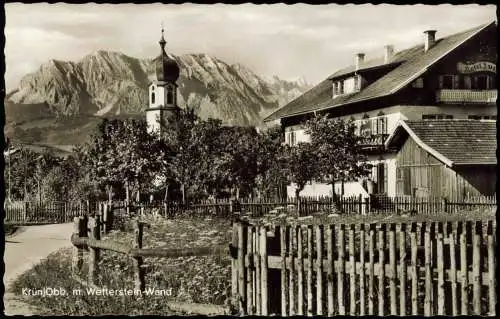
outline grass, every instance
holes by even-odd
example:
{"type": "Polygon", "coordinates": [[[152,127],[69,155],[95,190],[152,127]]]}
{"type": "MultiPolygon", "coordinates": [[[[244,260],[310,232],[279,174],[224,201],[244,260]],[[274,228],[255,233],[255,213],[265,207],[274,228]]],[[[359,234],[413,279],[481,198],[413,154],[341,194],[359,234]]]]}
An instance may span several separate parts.
{"type": "MultiPolygon", "coordinates": [[[[25,298],[28,303],[44,308],[52,315],[104,315],[109,314],[120,315],[158,315],[175,314],[168,306],[166,301],[187,302],[226,305],[229,301],[230,293],[231,261],[230,256],[212,256],[177,258],[172,259],[148,258],[144,260],[146,288],[171,289],[172,296],[98,296],[86,294],[84,287],[71,278],[71,249],[65,249],[51,255],[15,281],[13,285],[13,292],[20,295],[23,288],[61,287],[68,292],[68,296],[30,296],[25,298]],[[81,289],[83,294],[73,294],[73,289],[81,289]]],[[[150,228],[145,228],[143,242],[144,248],[163,247],[167,248],[196,247],[230,243],[230,220],[204,219],[177,219],[175,220],[144,220],[150,223],[150,228]]],[[[97,286],[112,289],[132,289],[134,285],[133,281],[132,260],[120,254],[102,250],[99,266],[100,271],[97,281],[97,286]]],[[[125,225],[125,231],[111,233],[106,239],[128,244],[132,243],[133,233],[129,225],[125,225]]],[[[85,260],[80,278],[86,278],[87,268],[85,260]]]]}

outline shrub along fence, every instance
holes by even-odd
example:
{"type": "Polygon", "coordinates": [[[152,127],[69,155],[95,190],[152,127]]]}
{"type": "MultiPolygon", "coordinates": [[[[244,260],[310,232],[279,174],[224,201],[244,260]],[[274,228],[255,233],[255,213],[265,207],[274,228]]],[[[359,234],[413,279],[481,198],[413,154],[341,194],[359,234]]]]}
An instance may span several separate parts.
{"type": "Polygon", "coordinates": [[[496,243],[496,222],[493,218],[488,220],[458,221],[441,216],[434,221],[421,222],[410,217],[398,218],[390,223],[374,222],[370,217],[363,221],[348,222],[346,217],[297,220],[266,224],[257,220],[237,221],[233,227],[233,244],[237,249],[237,259],[233,260],[232,275],[232,293],[238,296],[246,314],[265,315],[276,314],[287,315],[425,315],[495,315],[496,295],[495,259],[496,243]]]}

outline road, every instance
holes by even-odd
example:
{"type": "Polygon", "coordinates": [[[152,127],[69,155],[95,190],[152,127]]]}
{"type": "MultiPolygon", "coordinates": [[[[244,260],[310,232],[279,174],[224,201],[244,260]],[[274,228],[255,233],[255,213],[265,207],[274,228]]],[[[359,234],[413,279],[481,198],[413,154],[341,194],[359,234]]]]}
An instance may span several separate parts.
{"type": "Polygon", "coordinates": [[[6,239],[4,260],[5,264],[4,284],[6,288],[6,292],[4,296],[5,312],[6,315],[37,315],[39,310],[32,307],[21,301],[11,293],[7,293],[12,282],[23,273],[30,269],[42,259],[46,257],[51,253],[56,251],[62,248],[71,246],[70,239],[73,226],[72,222],[64,224],[57,224],[34,226],[23,226],[22,229],[6,239]]]}

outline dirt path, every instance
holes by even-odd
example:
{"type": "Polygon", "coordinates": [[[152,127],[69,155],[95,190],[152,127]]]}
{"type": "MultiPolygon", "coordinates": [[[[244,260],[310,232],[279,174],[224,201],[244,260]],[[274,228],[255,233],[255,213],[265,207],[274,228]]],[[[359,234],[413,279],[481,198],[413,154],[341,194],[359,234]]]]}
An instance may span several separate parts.
{"type": "Polygon", "coordinates": [[[6,315],[36,315],[42,310],[33,308],[20,300],[20,298],[9,292],[10,286],[15,279],[38,263],[42,259],[46,257],[51,253],[65,247],[71,246],[70,239],[73,226],[72,222],[71,223],[61,224],[34,226],[27,226],[23,229],[6,238],[4,259],[5,267],[4,283],[6,292],[4,296],[5,312],[6,315]]]}

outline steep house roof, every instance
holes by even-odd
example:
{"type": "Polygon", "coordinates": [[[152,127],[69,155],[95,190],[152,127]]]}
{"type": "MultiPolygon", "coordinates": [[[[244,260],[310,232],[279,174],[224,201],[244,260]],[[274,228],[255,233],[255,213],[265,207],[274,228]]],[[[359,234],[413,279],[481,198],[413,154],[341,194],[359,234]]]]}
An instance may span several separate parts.
{"type": "Polygon", "coordinates": [[[409,136],[421,147],[448,166],[469,165],[478,165],[497,164],[496,151],[497,147],[496,130],[496,121],[458,120],[433,120],[405,121],[401,120],[395,129],[387,139],[384,145],[390,149],[399,148],[409,136]]]}
{"type": "MultiPolygon", "coordinates": [[[[363,101],[394,94],[420,76],[431,66],[437,62],[467,41],[485,29],[490,26],[494,26],[496,22],[492,22],[447,37],[436,40],[436,43],[425,53],[423,44],[396,53],[388,65],[397,65],[395,68],[365,88],[358,92],[338,96],[332,99],[332,84],[331,79],[343,76],[353,72],[355,66],[350,66],[336,72],[320,83],[289,103],[274,112],[265,118],[264,121],[270,121],[285,117],[313,112],[332,108],[347,104],[363,101]]],[[[374,59],[366,62],[358,72],[364,70],[382,67],[384,63],[383,59],[374,59]]]]}

